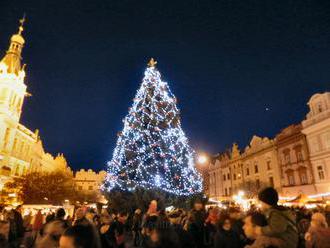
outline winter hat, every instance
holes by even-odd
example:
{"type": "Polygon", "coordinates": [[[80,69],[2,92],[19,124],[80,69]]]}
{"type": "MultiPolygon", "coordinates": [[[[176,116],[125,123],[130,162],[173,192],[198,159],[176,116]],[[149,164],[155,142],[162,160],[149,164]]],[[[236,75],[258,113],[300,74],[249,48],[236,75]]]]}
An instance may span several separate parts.
{"type": "Polygon", "coordinates": [[[274,188],[270,187],[268,187],[259,192],[258,197],[259,200],[267,204],[272,206],[276,206],[279,199],[278,193],[277,192],[274,188]]]}

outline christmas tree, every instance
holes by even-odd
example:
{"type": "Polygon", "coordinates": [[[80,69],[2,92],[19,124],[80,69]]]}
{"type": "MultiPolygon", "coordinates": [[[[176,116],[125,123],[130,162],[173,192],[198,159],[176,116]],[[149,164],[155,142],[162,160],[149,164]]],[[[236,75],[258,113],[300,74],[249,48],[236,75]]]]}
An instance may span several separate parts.
{"type": "Polygon", "coordinates": [[[112,160],[108,162],[107,176],[103,188],[109,191],[117,189],[124,191],[133,191],[138,188],[150,190],[161,190],[173,194],[181,196],[188,196],[202,191],[202,180],[199,174],[194,167],[194,152],[189,145],[180,123],[180,112],[176,106],[177,100],[170,90],[168,84],[161,80],[161,75],[155,66],[157,62],[151,59],[145,72],[143,81],[134,99],[133,106],[129,109],[129,113],[123,120],[124,126],[123,131],[118,133],[118,138],[113,155],[112,160]]]}

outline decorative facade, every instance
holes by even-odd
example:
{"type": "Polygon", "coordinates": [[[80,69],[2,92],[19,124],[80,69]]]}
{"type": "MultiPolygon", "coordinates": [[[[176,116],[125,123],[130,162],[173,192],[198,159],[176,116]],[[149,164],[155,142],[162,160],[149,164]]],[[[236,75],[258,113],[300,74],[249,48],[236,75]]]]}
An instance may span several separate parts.
{"type": "Polygon", "coordinates": [[[103,198],[101,194],[100,188],[104,181],[106,176],[106,171],[101,171],[97,173],[90,169],[86,170],[82,169],[78,171],[75,174],[74,180],[76,189],[80,194],[85,195],[87,200],[90,196],[94,196],[96,199],[94,200],[99,200],[103,198]]]}
{"type": "Polygon", "coordinates": [[[244,152],[240,152],[238,146],[234,143],[230,151],[219,155],[215,162],[209,166],[210,182],[209,189],[209,197],[219,200],[229,198],[232,194],[236,194],[239,190],[243,190],[251,196],[255,195],[259,189],[267,185],[280,189],[280,174],[277,164],[277,156],[274,141],[267,138],[262,138],[254,135],[249,145],[245,148],[244,152]]]}
{"type": "Polygon", "coordinates": [[[308,104],[310,110],[305,119],[302,123],[303,128],[302,132],[306,135],[306,138],[308,143],[310,160],[312,165],[312,171],[314,175],[315,181],[315,186],[318,194],[330,193],[330,92],[326,92],[322,94],[316,94],[311,97],[308,104]]]}
{"type": "Polygon", "coordinates": [[[330,92],[325,93],[313,95],[308,103],[310,110],[305,119],[301,124],[291,125],[282,130],[274,139],[264,138],[253,136],[249,145],[241,152],[235,143],[228,153],[228,151],[217,156],[215,160],[211,162],[208,168],[208,172],[209,184],[207,193],[210,198],[220,200],[228,197],[238,192],[238,190],[244,190],[254,196],[261,187],[272,186],[276,188],[283,197],[295,197],[299,195],[307,195],[313,198],[319,196],[326,197],[330,197],[330,92]]]}
{"type": "Polygon", "coordinates": [[[0,62],[0,190],[6,181],[16,176],[22,176],[29,171],[50,171],[67,168],[67,163],[62,153],[55,158],[50,154],[45,152],[39,134],[38,130],[32,131],[23,125],[20,121],[24,99],[30,95],[27,91],[27,87],[24,81],[25,77],[25,65],[21,64],[22,57],[21,56],[25,41],[22,35],[24,19],[23,19],[19,28],[18,33],[13,35],[10,40],[10,45],[5,55],[0,62]]]}
{"type": "Polygon", "coordinates": [[[296,125],[291,125],[280,132],[276,137],[276,142],[278,159],[280,170],[282,190],[283,195],[289,197],[293,197],[301,194],[312,195],[316,193],[314,182],[314,177],[311,163],[309,158],[309,154],[308,147],[305,135],[302,132],[302,127],[301,123],[296,125]]]}

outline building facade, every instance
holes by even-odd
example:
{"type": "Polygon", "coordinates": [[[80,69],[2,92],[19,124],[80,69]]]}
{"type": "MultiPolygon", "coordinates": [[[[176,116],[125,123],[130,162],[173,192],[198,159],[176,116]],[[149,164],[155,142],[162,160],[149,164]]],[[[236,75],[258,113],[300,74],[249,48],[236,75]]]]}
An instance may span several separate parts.
{"type": "Polygon", "coordinates": [[[309,149],[309,155],[312,167],[312,171],[314,175],[315,183],[316,190],[317,194],[325,194],[330,192],[330,91],[322,94],[316,94],[311,97],[308,103],[309,108],[309,112],[306,116],[306,119],[302,123],[303,129],[302,131],[306,136],[307,141],[309,149]]]}
{"type": "Polygon", "coordinates": [[[311,163],[309,158],[309,154],[307,142],[306,137],[302,132],[302,127],[301,123],[296,125],[291,125],[280,132],[276,137],[276,142],[278,161],[280,169],[281,182],[282,188],[282,194],[288,197],[292,197],[303,194],[312,195],[316,193],[314,182],[314,177],[311,163]]]}
{"type": "Polygon", "coordinates": [[[20,119],[23,107],[23,103],[26,97],[31,95],[27,91],[27,87],[25,83],[25,66],[21,62],[22,58],[21,56],[25,41],[22,35],[24,20],[21,20],[21,24],[17,33],[11,37],[9,47],[4,56],[0,62],[0,190],[5,182],[16,176],[21,176],[30,171],[51,171],[59,169],[67,168],[67,163],[62,153],[55,158],[50,154],[45,152],[39,134],[38,130],[32,131],[21,123],[20,119]]]}
{"type": "Polygon", "coordinates": [[[106,171],[101,171],[97,173],[90,169],[86,170],[82,169],[75,173],[74,180],[76,190],[82,195],[85,196],[85,199],[89,199],[93,198],[92,200],[96,201],[100,201],[104,200],[104,198],[101,193],[100,189],[106,177],[106,171]]]}
{"type": "Polygon", "coordinates": [[[278,190],[283,197],[295,197],[301,195],[330,197],[330,92],[325,93],[313,95],[308,103],[310,110],[305,119],[301,124],[291,125],[281,130],[274,139],[262,138],[254,135],[248,146],[241,152],[235,143],[228,153],[228,151],[220,155],[209,165],[208,170],[209,185],[207,194],[214,199],[222,199],[227,198],[241,190],[249,192],[251,197],[257,193],[260,188],[267,186],[272,186],[278,190]]]}

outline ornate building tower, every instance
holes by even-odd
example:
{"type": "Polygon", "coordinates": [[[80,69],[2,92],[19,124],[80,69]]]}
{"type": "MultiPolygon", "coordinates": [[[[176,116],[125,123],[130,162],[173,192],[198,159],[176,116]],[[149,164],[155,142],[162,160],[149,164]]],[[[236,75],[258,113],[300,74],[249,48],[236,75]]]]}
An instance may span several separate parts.
{"type": "Polygon", "coordinates": [[[26,94],[26,89],[27,87],[24,83],[25,73],[24,68],[21,64],[21,54],[25,41],[22,35],[24,21],[24,17],[20,22],[18,33],[13,35],[10,40],[9,48],[0,63],[0,168],[3,173],[1,174],[6,174],[6,169],[10,175],[10,171],[14,168],[10,168],[9,163],[10,154],[15,144],[14,139],[18,127],[21,114],[23,101],[26,94]]]}

